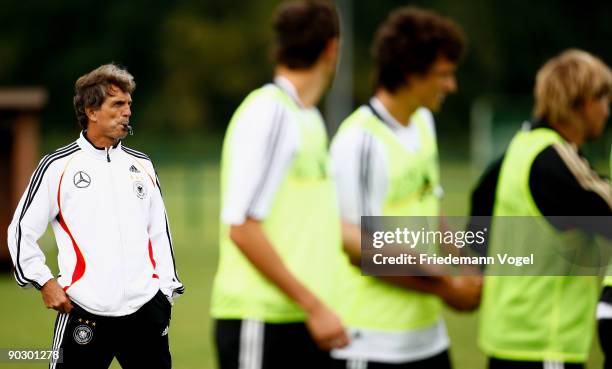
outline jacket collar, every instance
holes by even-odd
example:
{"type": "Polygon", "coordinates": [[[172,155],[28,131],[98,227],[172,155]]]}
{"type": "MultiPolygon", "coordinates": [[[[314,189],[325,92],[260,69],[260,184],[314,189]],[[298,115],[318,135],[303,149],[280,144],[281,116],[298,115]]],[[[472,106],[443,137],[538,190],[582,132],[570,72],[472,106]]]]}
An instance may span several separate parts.
{"type": "Polygon", "coordinates": [[[78,140],[77,138],[77,143],[82,150],[88,153],[97,158],[108,161],[113,158],[116,152],[121,150],[121,140],[115,145],[107,148],[97,147],[86,137],[85,130],[80,133],[78,140]]]}

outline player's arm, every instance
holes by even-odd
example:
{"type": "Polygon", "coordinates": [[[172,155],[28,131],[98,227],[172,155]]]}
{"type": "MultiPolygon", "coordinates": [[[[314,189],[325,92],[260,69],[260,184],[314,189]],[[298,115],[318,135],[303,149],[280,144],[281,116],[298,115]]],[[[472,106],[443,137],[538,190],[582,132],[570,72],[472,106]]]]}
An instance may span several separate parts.
{"type": "Polygon", "coordinates": [[[172,303],[176,297],[182,295],[184,291],[184,287],[179,278],[177,273],[171,233],[160,184],[157,174],[152,169],[154,177],[155,187],[151,197],[151,203],[149,217],[148,231],[151,244],[151,249],[155,263],[155,270],[160,282],[160,290],[168,299],[172,303]]]}
{"type": "Polygon", "coordinates": [[[360,227],[354,224],[352,224],[346,221],[342,221],[342,240],[344,252],[347,254],[351,263],[359,268],[361,261],[361,238],[363,237],[362,232],[360,227]]]}
{"type": "Polygon", "coordinates": [[[267,237],[260,222],[249,217],[243,224],[230,226],[230,236],[232,240],[257,270],[300,306],[309,315],[306,323],[314,339],[321,348],[328,349],[346,346],[348,340],[341,322],[335,314],[316,296],[297,279],[287,268],[267,237]]]}
{"type": "Polygon", "coordinates": [[[59,182],[56,175],[57,167],[53,164],[55,156],[49,155],[42,159],[31,178],[27,188],[19,202],[8,230],[8,246],[15,269],[14,274],[19,285],[24,288],[33,287],[39,289],[46,307],[65,313],[72,309],[72,305],[65,292],[54,278],[46,262],[45,256],[40,247],[38,241],[45,231],[50,221],[58,216],[59,210],[54,194],[58,189],[59,182]]]}
{"type": "Polygon", "coordinates": [[[585,159],[580,156],[577,150],[568,144],[555,144],[548,147],[539,154],[534,161],[530,170],[529,185],[534,201],[540,211],[552,225],[561,231],[574,228],[578,228],[589,234],[596,234],[612,240],[612,229],[606,221],[593,221],[593,216],[612,217],[612,188],[609,181],[601,177],[593,170],[585,159]]]}
{"type": "Polygon", "coordinates": [[[271,208],[276,192],[287,172],[299,143],[299,132],[296,125],[285,119],[287,113],[284,108],[265,99],[253,102],[244,109],[233,130],[233,134],[226,143],[229,147],[229,156],[227,182],[222,202],[222,221],[230,227],[230,237],[239,249],[258,271],[290,298],[303,308],[307,315],[306,323],[310,333],[319,346],[325,349],[345,346],[349,341],[338,317],[311,291],[291,273],[282,260],[261,225],[271,208]]]}
{"type": "MultiPolygon", "coordinates": [[[[448,305],[453,308],[460,311],[471,311],[478,307],[480,298],[480,293],[482,285],[482,278],[478,276],[454,277],[438,275],[432,275],[428,276],[378,276],[378,278],[386,282],[402,288],[438,296],[448,305]]],[[[344,249],[353,265],[360,267],[361,247],[361,237],[369,237],[363,234],[360,227],[343,221],[343,243],[344,249]]]]}
{"type": "MultiPolygon", "coordinates": [[[[384,153],[376,140],[368,133],[355,129],[345,131],[335,139],[331,149],[332,167],[333,176],[336,184],[343,218],[342,227],[343,248],[353,265],[361,267],[361,237],[369,237],[369,233],[362,223],[362,216],[382,216],[382,205],[387,194],[388,185],[386,181],[387,175],[387,165],[384,159],[384,153]]],[[[442,278],[436,277],[421,277],[403,276],[393,277],[377,276],[382,280],[400,287],[421,292],[434,294],[445,289],[437,286],[442,284],[442,278]]]]}
{"type": "MultiPolygon", "coordinates": [[[[341,212],[343,217],[342,237],[344,250],[354,266],[361,267],[361,237],[369,237],[369,233],[363,227],[361,215],[372,216],[382,216],[382,205],[386,196],[388,185],[385,180],[387,176],[384,155],[381,148],[371,135],[357,130],[343,132],[343,136],[338,136],[334,142],[331,149],[333,176],[337,186],[341,212]]],[[[458,310],[474,310],[478,305],[482,282],[478,278],[466,277],[451,277],[435,275],[427,276],[377,276],[381,280],[402,288],[438,296],[444,300],[448,305],[458,310]]]]}

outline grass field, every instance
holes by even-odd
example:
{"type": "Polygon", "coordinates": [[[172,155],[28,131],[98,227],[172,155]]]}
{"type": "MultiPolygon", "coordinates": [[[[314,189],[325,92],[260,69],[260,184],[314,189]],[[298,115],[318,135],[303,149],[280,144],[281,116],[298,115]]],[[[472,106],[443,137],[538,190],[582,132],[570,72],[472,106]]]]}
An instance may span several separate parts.
{"type": "MultiPolygon", "coordinates": [[[[164,196],[171,224],[179,273],[186,287],[186,294],[175,302],[170,333],[171,346],[175,369],[213,369],[215,364],[211,341],[211,324],[208,314],[211,283],[216,268],[217,252],[216,246],[219,202],[218,169],[215,162],[207,163],[202,162],[185,165],[167,163],[157,167],[164,191],[164,196]]],[[[10,275],[1,275],[0,280],[0,295],[2,299],[0,306],[0,348],[46,348],[50,346],[55,313],[44,308],[40,295],[36,290],[21,290],[10,275]]],[[[484,369],[485,359],[476,346],[477,314],[459,314],[446,311],[447,323],[452,342],[452,358],[457,369],[484,369]]],[[[444,206],[446,213],[454,215],[464,214],[467,208],[467,194],[472,182],[472,177],[465,165],[448,163],[443,166],[443,180],[446,191],[444,206]]],[[[55,250],[53,236],[48,231],[42,240],[50,265],[55,266],[55,250]]],[[[41,364],[10,364],[0,362],[0,368],[46,368],[41,364]]],[[[601,355],[595,347],[589,368],[601,368],[601,355]]],[[[119,368],[116,361],[112,367],[119,368]]]]}

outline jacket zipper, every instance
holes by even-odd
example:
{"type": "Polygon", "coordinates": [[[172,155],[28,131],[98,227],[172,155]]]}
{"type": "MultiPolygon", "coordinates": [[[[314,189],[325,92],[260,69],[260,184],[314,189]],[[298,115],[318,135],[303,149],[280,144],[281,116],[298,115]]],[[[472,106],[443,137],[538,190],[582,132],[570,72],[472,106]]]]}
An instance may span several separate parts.
{"type": "MultiPolygon", "coordinates": [[[[121,277],[120,275],[121,295],[121,300],[120,309],[124,310],[125,306],[124,305],[126,299],[125,282],[126,279],[125,274],[125,266],[124,262],[125,258],[124,251],[124,247],[120,224],[118,221],[117,222],[117,234],[119,235],[120,257],[121,277]]],[[[113,203],[113,207],[115,214],[114,220],[118,220],[119,218],[119,213],[117,207],[117,194],[115,188],[112,165],[109,157],[107,148],[107,158],[109,170],[109,177],[111,184],[111,188],[113,203]]]]}

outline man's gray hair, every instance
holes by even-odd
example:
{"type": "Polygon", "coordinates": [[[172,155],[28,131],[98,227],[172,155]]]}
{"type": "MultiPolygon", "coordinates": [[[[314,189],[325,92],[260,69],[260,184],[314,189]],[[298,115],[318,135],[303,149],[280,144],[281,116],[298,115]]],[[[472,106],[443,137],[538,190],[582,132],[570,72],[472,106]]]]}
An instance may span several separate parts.
{"type": "Polygon", "coordinates": [[[136,86],[133,76],[125,69],[113,63],[103,65],[77,79],[75,86],[75,95],[73,101],[76,115],[78,122],[83,129],[87,129],[88,119],[86,112],[86,108],[99,108],[102,104],[108,95],[112,95],[111,86],[116,86],[124,92],[132,94],[136,86]]]}

